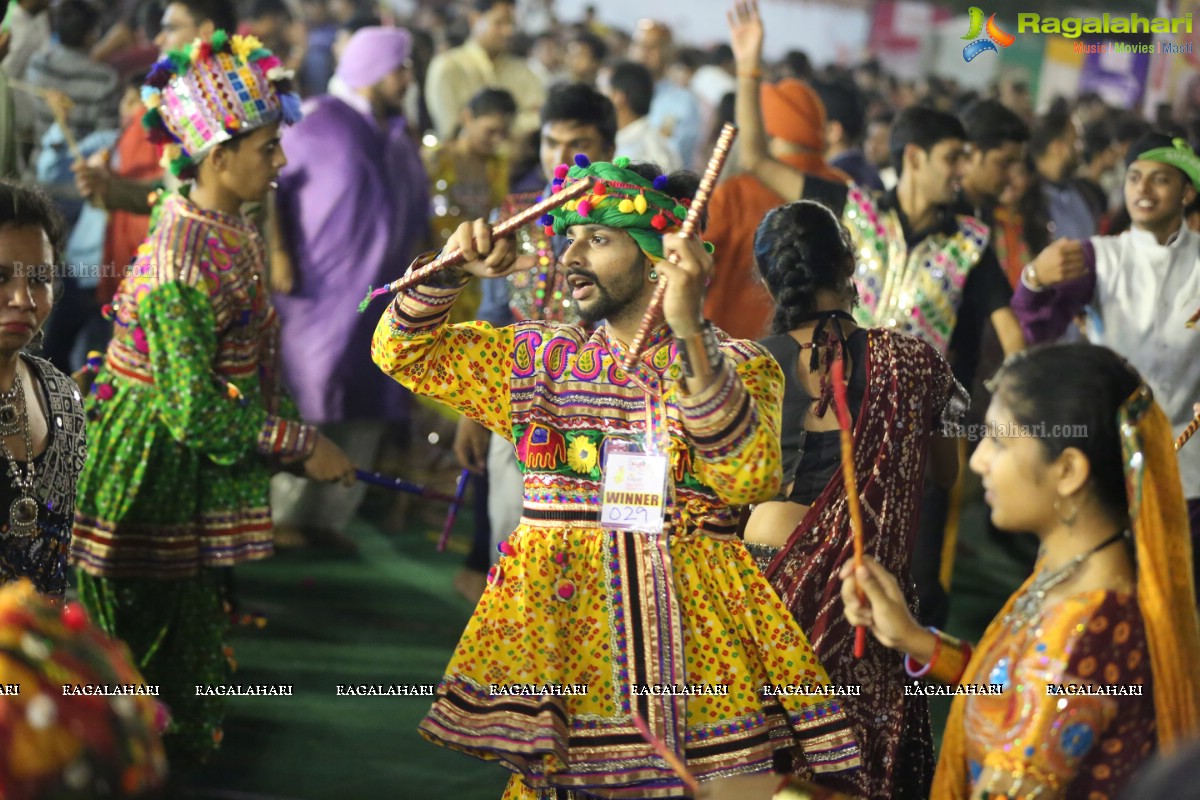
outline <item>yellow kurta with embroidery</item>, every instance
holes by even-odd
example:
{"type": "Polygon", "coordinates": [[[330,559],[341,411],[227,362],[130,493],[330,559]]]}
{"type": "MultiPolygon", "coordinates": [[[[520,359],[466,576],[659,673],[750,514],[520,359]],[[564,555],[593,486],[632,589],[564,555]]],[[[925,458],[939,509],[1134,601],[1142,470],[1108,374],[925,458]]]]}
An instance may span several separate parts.
{"type": "Polygon", "coordinates": [[[445,324],[458,290],[419,287],[399,297],[382,319],[372,342],[375,362],[411,391],[438,399],[514,442],[525,476],[524,514],[447,668],[436,702],[420,728],[425,737],[483,758],[501,760],[534,787],[558,786],[606,797],[681,797],[685,789],[635,729],[631,715],[637,712],[700,779],[769,770],[775,750],[794,749],[798,770],[827,775],[858,767],[858,747],[836,697],[764,692],[764,686],[828,686],[828,678],[800,630],[736,537],[737,506],[771,498],[780,484],[779,405],[782,377],[774,360],[756,344],[720,337],[726,368],[715,385],[698,395],[684,396],[674,343],[660,327],[636,376],[618,367],[624,352],[603,328],[589,336],[579,327],[536,321],[496,329],[484,323],[445,324]],[[642,437],[649,423],[670,456],[669,536],[606,530],[600,524],[601,455],[607,441],[642,437]]]}

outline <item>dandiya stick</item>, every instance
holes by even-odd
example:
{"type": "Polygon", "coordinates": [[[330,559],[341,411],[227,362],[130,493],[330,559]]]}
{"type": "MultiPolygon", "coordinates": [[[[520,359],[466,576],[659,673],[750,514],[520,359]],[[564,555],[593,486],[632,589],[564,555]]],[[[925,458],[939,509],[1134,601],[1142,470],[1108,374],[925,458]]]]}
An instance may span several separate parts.
{"type": "MultiPolygon", "coordinates": [[[[48,105],[64,137],[66,143],[74,159],[81,162],[86,160],[69,124],[65,113],[56,102],[52,102],[50,91],[23,81],[10,81],[10,86],[18,90],[41,97],[48,105]]],[[[103,210],[105,206],[102,196],[96,195],[91,201],[95,206],[103,210]]],[[[108,161],[107,154],[104,160],[108,161]]]]}
{"type": "Polygon", "coordinates": [[[369,484],[392,490],[416,495],[423,498],[437,500],[448,503],[456,503],[455,497],[403,479],[365,470],[357,469],[355,472],[357,480],[369,484]]]}
{"type": "Polygon", "coordinates": [[[1177,451],[1185,445],[1200,428],[1200,414],[1197,414],[1192,420],[1184,431],[1180,435],[1175,442],[1174,449],[1177,451]]]}
{"type": "Polygon", "coordinates": [[[651,732],[647,724],[637,712],[633,712],[632,718],[635,725],[641,735],[667,763],[689,790],[694,793],[699,793],[699,783],[696,779],[688,770],[685,763],[667,747],[665,743],[651,732]]]}
{"type": "MultiPolygon", "coordinates": [[[[693,234],[726,161],[733,142],[737,134],[737,126],[727,122],[722,129],[688,212],[679,230],[682,236],[689,236],[693,234]]],[[[650,332],[658,323],[661,316],[667,281],[665,276],[661,276],[641,324],[626,355],[624,366],[627,371],[633,371],[640,359],[645,342],[650,332]]],[[[672,258],[672,263],[677,263],[677,258],[672,258]]]]}
{"type": "Polygon", "coordinates": [[[462,503],[469,482],[470,474],[469,469],[463,469],[458,479],[454,498],[449,510],[437,547],[438,552],[444,551],[446,547],[460,507],[462,503]]]}
{"type": "Polygon", "coordinates": [[[444,551],[459,510],[462,504],[470,473],[465,468],[459,476],[455,494],[451,496],[403,479],[359,469],[354,473],[359,481],[389,489],[417,495],[427,499],[431,499],[449,503],[450,506],[437,547],[438,552],[444,551]]]}
{"type": "MultiPolygon", "coordinates": [[[[548,212],[589,192],[595,183],[591,177],[579,181],[550,195],[543,200],[492,227],[491,234],[493,241],[513,235],[523,227],[535,221],[548,212]]],[[[460,248],[442,254],[423,266],[417,267],[423,258],[415,259],[410,265],[409,270],[405,276],[377,289],[368,289],[368,296],[359,304],[359,313],[363,313],[374,299],[385,294],[400,292],[420,284],[439,271],[463,262],[463,254],[460,248]]]]}
{"type": "Polygon", "coordinates": [[[65,141],[74,158],[78,160],[85,160],[62,109],[56,103],[51,101],[51,92],[44,88],[21,81],[9,81],[10,86],[20,91],[40,97],[47,103],[59,126],[63,133],[65,141]]]}
{"type": "Polygon", "coordinates": [[[1191,328],[1195,328],[1198,322],[1200,322],[1200,308],[1198,308],[1196,312],[1186,321],[1186,327],[1191,328]]]}
{"type": "MultiPolygon", "coordinates": [[[[851,418],[845,384],[844,361],[840,356],[831,364],[831,379],[834,397],[834,404],[839,423],[843,473],[850,513],[854,545],[854,564],[856,570],[862,567],[864,551],[864,531],[861,506],[854,467],[853,444],[851,430],[851,418]]],[[[854,654],[856,658],[862,658],[865,653],[865,637],[866,631],[864,626],[856,626],[854,654]]],[[[860,588],[859,595],[860,601],[865,599],[860,588]]]]}

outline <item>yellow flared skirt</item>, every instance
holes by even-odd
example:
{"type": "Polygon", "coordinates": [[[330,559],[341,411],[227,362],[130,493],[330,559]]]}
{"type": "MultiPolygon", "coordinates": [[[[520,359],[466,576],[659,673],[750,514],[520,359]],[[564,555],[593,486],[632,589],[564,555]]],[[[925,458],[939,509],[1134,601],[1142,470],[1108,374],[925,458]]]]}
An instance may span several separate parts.
{"type": "Polygon", "coordinates": [[[687,763],[690,772],[700,779],[771,770],[777,750],[790,752],[797,772],[826,773],[857,769],[860,760],[856,741],[838,698],[819,693],[830,682],[804,635],[739,541],[697,534],[666,537],[588,527],[535,527],[524,523],[517,529],[458,645],[421,732],[431,740],[486,759],[501,760],[534,789],[557,787],[608,797],[680,797],[685,793],[681,782],[633,726],[634,713],[646,720],[652,732],[687,763]]]}

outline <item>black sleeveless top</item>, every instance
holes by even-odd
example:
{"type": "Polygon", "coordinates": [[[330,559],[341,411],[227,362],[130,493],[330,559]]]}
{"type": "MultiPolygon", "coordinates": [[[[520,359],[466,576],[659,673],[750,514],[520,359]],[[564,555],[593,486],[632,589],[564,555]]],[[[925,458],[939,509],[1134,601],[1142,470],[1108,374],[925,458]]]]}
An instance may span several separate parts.
{"type": "MultiPolygon", "coordinates": [[[[802,384],[797,370],[802,351],[801,344],[788,334],[767,337],[760,342],[780,364],[785,378],[785,385],[782,409],[781,443],[783,466],[783,487],[792,484],[791,493],[774,498],[806,505],[812,505],[841,467],[840,433],[837,429],[826,431],[807,431],[803,425],[813,400],[802,384]]],[[[866,391],[866,363],[868,336],[864,329],[856,329],[846,340],[845,346],[849,356],[851,372],[847,383],[847,398],[852,418],[857,419],[866,391]]],[[[825,413],[834,414],[835,410],[831,407],[825,413]]]]}
{"type": "Polygon", "coordinates": [[[8,462],[0,455],[0,585],[23,577],[31,580],[39,592],[52,596],[63,596],[67,585],[66,570],[70,547],[76,484],[86,456],[85,418],[78,389],[73,380],[43,359],[22,354],[41,391],[49,431],[46,451],[35,457],[36,479],[33,494],[39,505],[36,534],[26,537],[13,536],[9,531],[8,516],[12,503],[21,495],[10,477],[8,462]]]}

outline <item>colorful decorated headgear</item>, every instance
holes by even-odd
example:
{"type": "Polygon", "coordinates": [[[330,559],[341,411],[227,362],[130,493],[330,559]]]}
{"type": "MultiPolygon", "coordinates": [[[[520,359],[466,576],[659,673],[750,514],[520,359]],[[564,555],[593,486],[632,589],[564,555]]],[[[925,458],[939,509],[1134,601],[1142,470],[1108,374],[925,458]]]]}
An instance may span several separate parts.
{"type": "Polygon", "coordinates": [[[171,52],[153,66],[142,89],[142,101],[148,109],[142,120],[152,142],[163,145],[164,164],[177,176],[199,163],[213,148],[239,135],[279,121],[292,124],[300,120],[300,98],[292,90],[292,73],[254,36],[229,36],[223,31],[216,31],[210,41],[196,40],[185,48],[171,52]]]}
{"type": "MultiPolygon", "coordinates": [[[[630,235],[646,255],[656,261],[663,260],[662,236],[666,233],[677,231],[686,217],[689,200],[680,201],[663,192],[668,177],[660,176],[651,182],[627,168],[630,159],[618,158],[613,162],[590,162],[585,155],[575,155],[575,166],[561,165],[556,169],[553,184],[554,191],[589,177],[596,180],[592,193],[579,200],[572,200],[543,217],[541,221],[548,235],[562,234],[571,226],[592,224],[621,229],[630,235]]],[[[705,242],[705,248],[712,252],[712,244],[705,242]]]]}
{"type": "Polygon", "coordinates": [[[1192,149],[1188,142],[1182,138],[1176,138],[1171,141],[1171,146],[1160,146],[1137,153],[1135,149],[1131,153],[1136,153],[1131,160],[1146,160],[1164,164],[1177,168],[1185,174],[1195,188],[1200,189],[1200,159],[1192,149]]]}
{"type": "Polygon", "coordinates": [[[55,797],[76,798],[137,796],[162,786],[168,770],[160,736],[167,717],[130,661],[125,645],[109,638],[89,622],[81,607],[73,603],[61,608],[36,593],[28,579],[0,588],[0,685],[7,690],[0,697],[0,785],[11,798],[55,797]],[[64,686],[82,686],[91,694],[66,694],[64,686]],[[7,691],[8,686],[19,686],[19,692],[7,691]]]}

